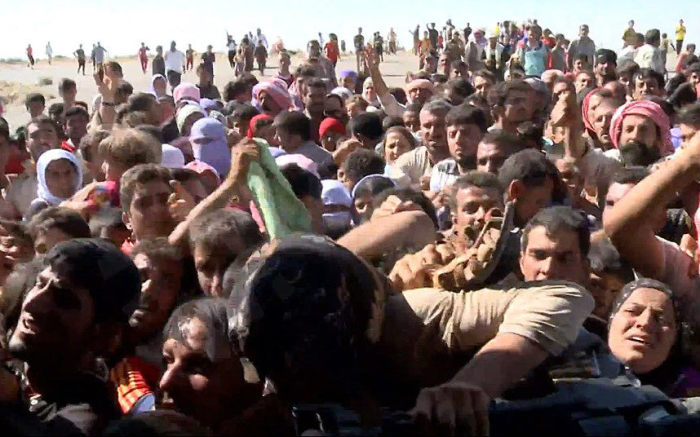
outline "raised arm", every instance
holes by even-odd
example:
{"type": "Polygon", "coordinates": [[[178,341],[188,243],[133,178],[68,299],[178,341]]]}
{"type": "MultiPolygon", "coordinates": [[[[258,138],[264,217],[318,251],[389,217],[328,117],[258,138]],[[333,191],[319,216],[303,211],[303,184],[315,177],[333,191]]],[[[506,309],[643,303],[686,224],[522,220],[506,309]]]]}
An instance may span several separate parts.
{"type": "Polygon", "coordinates": [[[402,117],[405,110],[405,106],[401,105],[392,94],[390,94],[389,89],[384,80],[379,68],[379,58],[376,52],[371,49],[366,49],[363,54],[363,58],[366,66],[370,73],[375,90],[382,106],[386,114],[393,117],[402,117]]]}
{"type": "Polygon", "coordinates": [[[681,191],[700,177],[700,136],[696,135],[686,148],[664,166],[641,181],[615,205],[604,224],[605,231],[623,257],[643,276],[662,280],[666,275],[664,249],[662,243],[655,235],[650,219],[660,208],[664,208],[676,197],[676,193],[681,191]]]}

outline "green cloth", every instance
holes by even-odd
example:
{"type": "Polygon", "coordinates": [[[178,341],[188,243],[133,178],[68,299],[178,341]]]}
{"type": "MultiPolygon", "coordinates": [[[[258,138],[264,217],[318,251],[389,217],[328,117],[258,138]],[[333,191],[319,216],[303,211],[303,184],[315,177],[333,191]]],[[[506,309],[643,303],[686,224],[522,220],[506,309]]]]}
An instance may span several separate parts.
{"type": "Polygon", "coordinates": [[[247,185],[253,196],[253,200],[261,215],[270,239],[282,238],[296,232],[311,232],[311,221],[309,213],[305,206],[296,196],[291,186],[279,169],[269,150],[269,145],[265,140],[254,138],[259,147],[260,161],[250,163],[247,180],[247,185]]]}

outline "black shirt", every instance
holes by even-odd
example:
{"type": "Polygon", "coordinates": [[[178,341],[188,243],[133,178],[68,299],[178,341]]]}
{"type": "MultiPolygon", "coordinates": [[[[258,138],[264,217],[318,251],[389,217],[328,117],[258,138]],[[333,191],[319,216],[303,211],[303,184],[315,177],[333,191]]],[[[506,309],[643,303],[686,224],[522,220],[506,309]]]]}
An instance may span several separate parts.
{"type": "Polygon", "coordinates": [[[121,416],[114,386],[101,380],[94,375],[84,374],[78,374],[71,378],[61,379],[61,385],[52,395],[46,396],[37,395],[32,397],[28,406],[21,404],[0,404],[0,427],[6,435],[79,435],[90,436],[99,435],[104,429],[109,421],[117,419],[121,416]]]}
{"type": "Polygon", "coordinates": [[[204,66],[207,70],[212,76],[214,75],[213,64],[215,61],[215,54],[206,52],[204,53],[203,53],[201,58],[204,66]]]}
{"type": "Polygon", "coordinates": [[[153,60],[152,63],[152,73],[153,75],[158,74],[165,76],[165,65],[164,58],[160,55],[156,55],[153,60]]]}
{"type": "Polygon", "coordinates": [[[210,85],[206,87],[203,87],[199,85],[196,86],[200,89],[200,94],[201,98],[206,98],[214,100],[215,99],[221,99],[220,93],[215,85],[210,85]]]}

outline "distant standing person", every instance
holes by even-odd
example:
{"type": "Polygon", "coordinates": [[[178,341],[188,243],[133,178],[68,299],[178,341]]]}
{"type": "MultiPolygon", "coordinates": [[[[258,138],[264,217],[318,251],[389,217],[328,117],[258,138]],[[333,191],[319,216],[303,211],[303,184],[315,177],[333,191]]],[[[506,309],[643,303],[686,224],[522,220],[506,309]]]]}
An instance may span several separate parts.
{"type": "Polygon", "coordinates": [[[231,68],[235,68],[235,61],[237,46],[235,41],[230,34],[227,33],[227,42],[228,58],[231,68]]]}
{"type": "Polygon", "coordinates": [[[362,34],[362,29],[360,26],[358,29],[358,33],[353,40],[355,51],[357,67],[357,71],[360,72],[360,67],[362,64],[362,55],[364,48],[364,37],[362,34]]]}
{"type": "Polygon", "coordinates": [[[138,55],[142,70],[144,74],[145,74],[147,70],[148,58],[148,52],[150,48],[144,45],[146,44],[142,42],[140,47],[138,51],[138,55]]]}
{"type": "Polygon", "coordinates": [[[152,73],[154,76],[159,74],[165,77],[165,63],[163,55],[163,49],[160,45],[156,47],[156,55],[152,62],[152,73]]]}
{"type": "Polygon", "coordinates": [[[676,49],[677,55],[680,55],[682,47],[686,32],[686,28],[684,25],[684,20],[680,18],[678,26],[676,26],[675,34],[676,44],[676,49]]]}
{"type": "Polygon", "coordinates": [[[340,55],[338,44],[338,39],[335,33],[329,33],[329,41],[325,44],[324,49],[325,56],[331,61],[334,67],[336,66],[340,55]]]}
{"type": "Polygon", "coordinates": [[[171,41],[170,50],[166,52],[164,57],[166,73],[166,76],[170,85],[173,89],[180,84],[183,71],[183,67],[185,64],[185,54],[176,49],[176,41],[171,41]]]}
{"type": "Polygon", "coordinates": [[[45,50],[47,57],[49,65],[51,65],[52,64],[53,52],[50,42],[47,42],[45,50]]]}
{"type": "Polygon", "coordinates": [[[418,56],[419,52],[420,40],[420,25],[417,25],[415,29],[413,31],[409,31],[411,34],[413,38],[413,54],[418,56]]]}
{"type": "Polygon", "coordinates": [[[206,52],[202,53],[201,60],[204,67],[211,76],[213,84],[214,72],[215,54],[213,53],[213,49],[212,45],[208,45],[206,52]]]}
{"type": "Polygon", "coordinates": [[[258,66],[261,76],[264,75],[264,70],[266,65],[266,61],[268,54],[266,47],[263,44],[262,40],[258,39],[257,44],[254,50],[254,56],[258,66]]]}
{"type": "Polygon", "coordinates": [[[438,41],[439,33],[435,28],[435,24],[434,22],[426,26],[428,29],[429,38],[431,46],[431,50],[437,50],[438,46],[438,41]]]}
{"type": "Polygon", "coordinates": [[[104,62],[104,58],[107,51],[106,49],[102,47],[100,42],[97,42],[97,45],[94,50],[94,64],[98,69],[101,68],[104,62]]]}
{"type": "Polygon", "coordinates": [[[193,70],[194,51],[192,48],[191,44],[189,44],[187,49],[185,53],[186,57],[186,62],[185,71],[193,70]]]}
{"type": "Polygon", "coordinates": [[[33,50],[31,44],[29,44],[26,50],[27,58],[28,58],[28,62],[27,66],[33,69],[35,62],[33,55],[33,50]]]}
{"type": "Polygon", "coordinates": [[[77,73],[80,73],[81,68],[82,70],[83,75],[85,75],[85,67],[86,57],[85,52],[82,47],[82,44],[80,44],[78,49],[74,51],[74,55],[77,59],[78,63],[78,68],[77,73]]]}
{"type": "Polygon", "coordinates": [[[91,60],[93,68],[93,73],[95,72],[96,68],[95,53],[96,49],[96,45],[94,43],[91,52],[91,60]]]}

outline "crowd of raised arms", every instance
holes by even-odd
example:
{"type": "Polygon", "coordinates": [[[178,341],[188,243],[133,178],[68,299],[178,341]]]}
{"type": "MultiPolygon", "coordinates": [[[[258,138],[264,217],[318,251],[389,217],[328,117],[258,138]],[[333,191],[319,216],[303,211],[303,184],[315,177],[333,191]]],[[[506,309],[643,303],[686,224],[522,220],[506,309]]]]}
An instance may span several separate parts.
{"type": "MultiPolygon", "coordinates": [[[[0,428],[9,435],[344,435],[389,434],[388,412],[400,412],[416,435],[483,435],[519,423],[505,415],[495,419],[495,408],[585,387],[611,393],[618,388],[660,400],[646,425],[680,416],[698,417],[692,398],[700,395],[700,252],[697,241],[700,218],[700,66],[693,43],[682,47],[686,29],[681,19],[672,40],[655,28],[639,34],[631,21],[616,49],[597,47],[584,23],[572,42],[531,20],[523,24],[505,21],[490,29],[457,29],[449,20],[440,33],[433,23],[410,31],[419,70],[407,74],[404,88],[387,86],[380,69],[383,56],[397,53],[397,33],[364,38],[361,28],[352,41],[357,70],[335,71],[338,58],[347,51],[335,36],[309,42],[304,56],[290,56],[280,41],[270,45],[260,30],[237,43],[227,36],[232,79],[220,92],[213,82],[215,56],[210,47],[195,65],[192,48],[182,54],[173,42],[150,59],[143,43],[138,56],[145,74],[150,60],[153,72],[150,90],[133,90],[119,63],[107,59],[99,42],[93,51],[96,91],[94,102],[76,101],[76,81],[65,77],[58,86],[61,102],[48,106],[40,93],[26,96],[30,121],[18,128],[0,118],[0,357],[0,428]],[[273,53],[280,67],[271,77],[253,74],[254,60],[262,73],[273,53]],[[199,83],[180,82],[182,73],[195,67],[199,83]],[[675,71],[665,71],[672,58],[678,60],[675,71]]],[[[525,422],[538,428],[565,415],[551,412],[525,422]]],[[[633,431],[642,423],[624,414],[616,416],[633,431]]],[[[87,57],[81,47],[75,54],[83,74],[87,57]]],[[[582,426],[566,435],[584,435],[590,426],[582,426]]]]}

